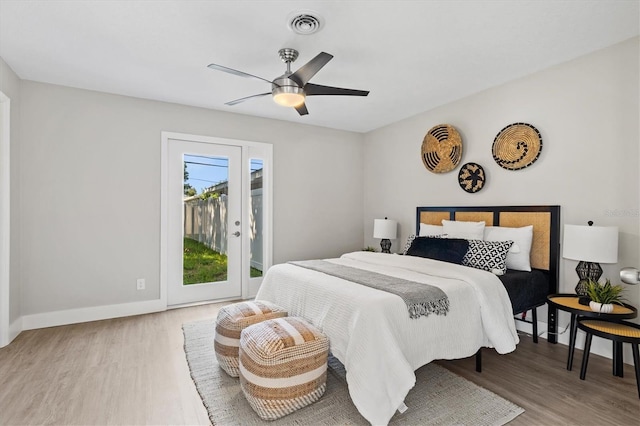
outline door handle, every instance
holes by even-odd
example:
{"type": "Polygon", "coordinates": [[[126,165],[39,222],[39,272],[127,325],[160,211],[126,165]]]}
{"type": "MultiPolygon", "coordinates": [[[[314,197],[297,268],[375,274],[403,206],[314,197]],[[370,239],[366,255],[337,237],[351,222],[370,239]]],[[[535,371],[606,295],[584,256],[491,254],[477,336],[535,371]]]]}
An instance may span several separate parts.
{"type": "Polygon", "coordinates": [[[238,237],[240,236],[240,231],[237,231],[232,234],[232,235],[238,237]]]}

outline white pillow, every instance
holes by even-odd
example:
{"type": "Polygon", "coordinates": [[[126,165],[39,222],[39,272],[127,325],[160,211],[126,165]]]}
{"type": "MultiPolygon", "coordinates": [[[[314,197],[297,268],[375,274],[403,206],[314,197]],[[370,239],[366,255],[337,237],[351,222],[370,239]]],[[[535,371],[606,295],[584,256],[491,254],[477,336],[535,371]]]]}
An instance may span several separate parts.
{"type": "Polygon", "coordinates": [[[419,236],[439,236],[443,234],[443,226],[420,223],[419,236]]]}
{"type": "Polygon", "coordinates": [[[514,241],[514,245],[518,247],[519,251],[515,252],[512,250],[507,254],[506,265],[508,269],[524,271],[531,271],[530,260],[530,256],[533,234],[533,225],[518,228],[502,227],[495,227],[493,226],[485,227],[484,234],[485,241],[514,241]]]}
{"type": "Polygon", "coordinates": [[[483,240],[484,238],[485,221],[477,222],[442,220],[443,230],[442,234],[446,238],[459,238],[471,240],[483,240]]]}

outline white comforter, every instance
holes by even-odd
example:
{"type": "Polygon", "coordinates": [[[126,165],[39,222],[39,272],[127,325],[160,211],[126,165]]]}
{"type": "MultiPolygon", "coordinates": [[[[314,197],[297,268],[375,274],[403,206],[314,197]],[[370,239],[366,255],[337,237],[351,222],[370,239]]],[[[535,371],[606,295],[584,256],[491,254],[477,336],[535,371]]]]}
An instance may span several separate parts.
{"type": "Polygon", "coordinates": [[[255,299],[271,301],[288,310],[290,316],[302,316],[325,332],[330,340],[330,350],[346,367],[349,390],[353,403],[365,419],[375,425],[387,424],[410,390],[415,384],[415,369],[436,359],[453,359],[471,356],[481,347],[493,347],[501,354],[512,352],[519,341],[515,327],[510,300],[504,287],[498,278],[489,272],[423,258],[366,252],[354,252],[327,261],[437,286],[447,294],[450,302],[450,311],[446,316],[438,315],[410,319],[406,305],[399,296],[318,272],[289,264],[274,265],[268,272],[255,299]]]}

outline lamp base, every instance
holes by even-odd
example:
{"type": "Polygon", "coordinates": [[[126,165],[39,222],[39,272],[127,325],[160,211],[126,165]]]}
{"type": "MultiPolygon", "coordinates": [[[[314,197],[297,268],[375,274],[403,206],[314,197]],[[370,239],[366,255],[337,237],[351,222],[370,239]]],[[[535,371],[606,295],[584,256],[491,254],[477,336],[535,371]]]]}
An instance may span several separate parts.
{"type": "Polygon", "coordinates": [[[591,299],[587,296],[580,296],[578,300],[578,303],[581,305],[589,306],[589,304],[591,301],[591,299]]]}
{"type": "Polygon", "coordinates": [[[388,239],[382,239],[380,245],[381,245],[382,253],[390,253],[391,243],[392,242],[388,239]]]}
{"type": "Polygon", "coordinates": [[[603,271],[599,264],[600,263],[580,261],[575,269],[580,279],[576,287],[575,288],[576,294],[583,296],[587,296],[586,286],[589,280],[598,281],[602,275],[603,271]]]}

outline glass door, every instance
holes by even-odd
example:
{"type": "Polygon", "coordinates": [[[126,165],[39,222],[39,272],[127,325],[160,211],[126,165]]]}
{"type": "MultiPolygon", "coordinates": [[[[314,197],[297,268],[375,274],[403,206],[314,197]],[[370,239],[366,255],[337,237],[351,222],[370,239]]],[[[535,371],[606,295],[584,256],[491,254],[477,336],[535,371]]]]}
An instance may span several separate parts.
{"type": "Polygon", "coordinates": [[[171,140],[168,149],[169,162],[167,203],[168,207],[168,225],[167,305],[174,305],[237,297],[241,296],[242,266],[242,169],[241,164],[242,148],[237,146],[179,140],[171,140]]]}

